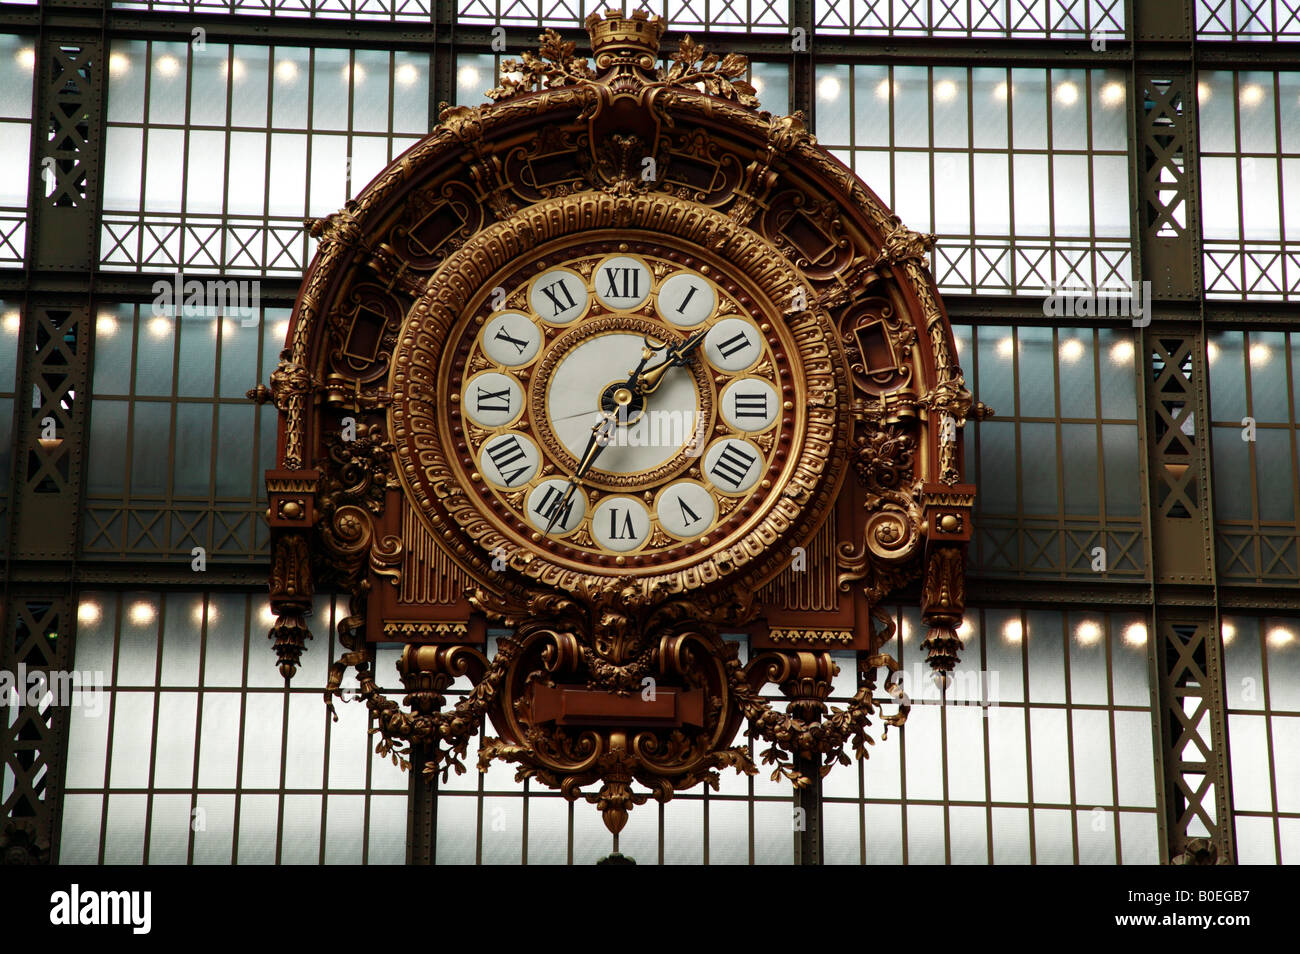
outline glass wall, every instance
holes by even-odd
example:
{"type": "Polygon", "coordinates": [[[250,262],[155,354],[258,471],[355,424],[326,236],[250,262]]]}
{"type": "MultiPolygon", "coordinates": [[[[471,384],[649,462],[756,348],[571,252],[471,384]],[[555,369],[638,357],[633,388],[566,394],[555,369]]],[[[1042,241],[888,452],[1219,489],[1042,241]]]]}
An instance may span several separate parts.
{"type": "Polygon", "coordinates": [[[111,52],[103,224],[100,242],[101,268],[115,270],[300,276],[315,250],[302,221],[334,212],[429,129],[429,55],[387,51],[207,44],[200,51],[188,43],[116,40],[111,52]]]}
{"type": "Polygon", "coordinates": [[[95,322],[95,350],[89,457],[83,525],[85,553],[98,557],[191,557],[193,548],[202,546],[208,559],[262,559],[267,547],[264,471],[274,467],[277,415],[273,405],[253,406],[244,392],[270,377],[287,334],[290,309],[258,309],[245,318],[217,316],[204,310],[126,303],[100,309],[95,322]]]}
{"type": "MultiPolygon", "coordinates": [[[[336,704],[338,721],[333,721],[320,696],[329,662],[341,652],[329,630],[338,610],[328,598],[315,601],[314,634],[292,688],[286,688],[270,654],[264,632],[273,620],[263,594],[194,591],[82,593],[80,601],[74,669],[85,687],[71,713],[60,863],[402,863],[405,858],[407,779],[390,761],[371,752],[370,722],[365,706],[336,704]]],[[[394,653],[380,650],[377,676],[395,681],[394,653]]],[[[355,693],[354,678],[342,688],[355,693]]]]}
{"type": "Polygon", "coordinates": [[[1251,72],[1201,71],[1198,81],[1205,282],[1207,297],[1291,301],[1300,296],[1300,198],[1300,72],[1251,72]]]}
{"type": "Polygon", "coordinates": [[[840,65],[821,63],[816,70],[816,131],[819,141],[849,165],[911,229],[937,233],[932,269],[941,291],[972,294],[1027,292],[1063,285],[1113,287],[1127,284],[1132,273],[1124,74],[1120,71],[1017,69],[984,67],[840,65]]]}
{"type": "MultiPolygon", "coordinates": [[[[35,46],[32,38],[0,34],[0,267],[22,265],[25,253],[28,195],[31,178],[31,145],[33,86],[35,66],[35,46]]],[[[52,182],[47,188],[47,193],[53,189],[52,182]]]]}

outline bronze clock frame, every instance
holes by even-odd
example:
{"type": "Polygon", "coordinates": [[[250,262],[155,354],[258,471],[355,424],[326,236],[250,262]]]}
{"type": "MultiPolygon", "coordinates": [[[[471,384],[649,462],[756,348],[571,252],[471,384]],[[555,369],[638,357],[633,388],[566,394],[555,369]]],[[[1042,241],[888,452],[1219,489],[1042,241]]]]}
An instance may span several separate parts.
{"type": "Polygon", "coordinates": [[[280,409],[278,469],[266,473],[273,552],[271,634],[285,679],[294,674],[307,637],[312,594],[318,585],[350,593],[350,615],[337,625],[346,653],[331,666],[327,700],[352,666],[381,733],[379,749],[406,765],[414,752],[426,776],[461,770],[468,741],[488,718],[497,733],[479,749],[480,770],[496,757],[519,764],[518,774],[595,804],[616,836],[634,806],[703,782],[717,787],[719,768],[756,772],[746,749],[732,745],[742,722],[769,745],[761,758],[803,790],[852,749],[865,758],[871,716],[899,725],[908,705],[886,717],[877,696],[877,672],[898,668],[880,649],[894,634],[880,601],[919,576],[930,664],[942,674],[956,664],[964,603],[963,568],[975,487],[962,482],[962,425],[988,411],[967,392],[948,322],[925,261],[934,237],[911,232],[805,129],[802,117],[760,113],[741,56],[712,56],[686,37],[666,70],[656,68],[662,21],[613,11],[588,18],[595,67],[548,30],[538,53],[509,64],[491,105],[445,108],[433,133],[402,155],[340,212],[311,224],[320,246],[302,285],[278,369],[249,396],[280,409]],[[492,494],[474,481],[474,463],[447,407],[469,351],[462,343],[469,316],[522,258],[562,256],[564,246],[593,235],[656,243],[694,268],[703,265],[764,324],[792,373],[787,412],[794,438],[776,451],[768,488],[742,503],[743,530],[692,548],[678,560],[578,561],[560,540],[521,541],[502,533],[492,494]],[[405,643],[398,668],[407,693],[402,706],[380,693],[373,668],[375,642],[405,643]],[[829,709],[834,650],[857,653],[859,689],[847,709],[829,709]],[[725,632],[750,635],[751,657],[743,666],[725,632]],[[463,675],[473,688],[448,709],[446,689],[463,675]],[[508,630],[491,660],[485,653],[489,624],[508,630]],[[780,712],[760,690],[776,683],[789,703],[780,712]]]}

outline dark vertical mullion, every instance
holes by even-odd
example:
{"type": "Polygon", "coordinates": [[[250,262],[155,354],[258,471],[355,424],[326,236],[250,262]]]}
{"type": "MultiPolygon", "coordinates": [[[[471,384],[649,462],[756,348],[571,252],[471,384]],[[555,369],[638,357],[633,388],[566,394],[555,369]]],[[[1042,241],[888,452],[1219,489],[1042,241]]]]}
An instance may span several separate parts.
{"type": "MultiPolygon", "coordinates": [[[[333,720],[331,716],[332,708],[326,705],[321,713],[324,723],[320,816],[319,831],[318,864],[324,865],[326,860],[327,823],[330,789],[331,736],[333,720]]],[[[337,644],[337,633],[333,623],[337,613],[336,594],[330,593],[330,625],[324,641],[329,647],[330,659],[338,658],[340,654],[337,644]]],[[[367,711],[367,724],[369,729],[372,715],[367,711]]],[[[418,766],[412,764],[412,770],[418,770],[418,766]]],[[[367,742],[367,754],[370,747],[367,742]]]]}
{"type": "MultiPolygon", "coordinates": [[[[136,393],[136,386],[142,317],[139,303],[132,305],[132,336],[129,378],[127,384],[128,391],[126,403],[128,412],[125,439],[125,469],[121,500],[122,508],[120,515],[121,525],[122,555],[126,555],[131,548],[128,539],[130,522],[128,515],[133,495],[132,491],[134,455],[135,413],[137,404],[136,393]]],[[[93,383],[93,368],[90,376],[93,383]]]]}
{"type": "Polygon", "coordinates": [[[1025,760],[1027,804],[1028,811],[1030,864],[1037,864],[1036,837],[1036,805],[1033,781],[1032,733],[1031,718],[1032,710],[1029,680],[1029,672],[1028,641],[1030,637],[1026,615],[1023,609],[1016,610],[1020,628],[1020,643],[1022,674],[1023,714],[1025,733],[1025,760]]]}
{"type": "MultiPolygon", "coordinates": [[[[1016,207],[1014,191],[1015,174],[1014,165],[1016,154],[1015,145],[1013,100],[1015,95],[1014,82],[1014,71],[1009,66],[1006,70],[1006,124],[1007,138],[1006,142],[1008,179],[1007,184],[1008,209],[1009,215],[1007,245],[1008,243],[1009,291],[1014,293],[1019,287],[1016,253],[1017,249],[1016,216],[1016,207]]],[[[1017,439],[1020,429],[1017,424],[1017,439]]]]}
{"type": "MultiPolygon", "coordinates": [[[[1047,179],[1047,212],[1048,220],[1047,255],[1049,263],[1049,273],[1053,286],[1057,285],[1056,257],[1058,244],[1055,211],[1055,192],[1054,161],[1056,157],[1053,126],[1055,117],[1054,96],[1054,85],[1057,80],[1058,67],[1045,70],[1046,121],[1045,126],[1046,149],[1045,154],[1045,163],[1047,179]]],[[[1087,82],[1085,78],[1083,95],[1087,95],[1087,82]]],[[[1086,4],[1087,0],[1080,0],[1086,4]]]]}
{"type": "Polygon", "coordinates": [[[154,41],[148,39],[144,44],[144,81],[141,122],[141,135],[140,187],[136,211],[137,217],[137,249],[134,257],[137,268],[143,272],[143,248],[146,223],[144,211],[146,207],[147,172],[149,160],[153,58],[154,41]]]}
{"type": "Polygon", "coordinates": [[[204,592],[200,597],[203,615],[200,625],[199,652],[199,663],[196,690],[196,717],[191,778],[192,782],[187,840],[187,850],[186,865],[194,864],[195,831],[194,821],[198,798],[200,757],[202,750],[201,735],[205,694],[202,690],[205,684],[207,639],[211,612],[211,592],[204,592]]]}
{"type": "Polygon", "coordinates": [[[981,680],[982,725],[983,747],[983,766],[984,770],[987,854],[988,865],[995,865],[992,811],[993,802],[989,723],[989,704],[994,701],[984,699],[985,675],[988,671],[988,662],[987,647],[989,638],[984,608],[979,608],[975,613],[979,628],[981,680]]]}
{"type": "MultiPolygon", "coordinates": [[[[1239,279],[1239,291],[1244,299],[1247,293],[1246,270],[1247,253],[1244,214],[1244,187],[1245,181],[1242,169],[1244,156],[1241,132],[1240,71],[1232,71],[1233,120],[1234,145],[1236,162],[1234,171],[1237,187],[1238,248],[1240,255],[1238,261],[1239,279]]],[[[1203,281],[1201,297],[1204,301],[1203,281]]],[[[1199,98],[1199,85],[1196,93],[1199,98]]],[[[1202,221],[1201,227],[1203,233],[1204,227],[1202,221]]]]}
{"type": "MultiPolygon", "coordinates": [[[[362,864],[369,864],[369,858],[371,811],[374,794],[373,770],[375,753],[370,741],[373,736],[367,731],[363,748],[365,754],[364,791],[362,827],[362,864]]],[[[335,619],[334,594],[331,594],[330,611],[330,630],[333,631],[333,620],[335,619]]],[[[372,714],[367,706],[366,716],[368,729],[373,727],[370,724],[372,714]]],[[[377,645],[369,647],[375,656],[378,652],[377,645]]],[[[379,683],[377,673],[375,682],[379,683]]]]}
{"type": "MultiPolygon", "coordinates": [[[[908,812],[907,786],[906,782],[907,772],[907,744],[906,723],[898,727],[898,738],[900,771],[899,776],[899,805],[901,824],[901,861],[904,866],[909,863],[908,812]]],[[[899,662],[902,672],[906,671],[904,631],[903,627],[906,623],[904,611],[901,606],[896,609],[897,614],[899,639],[899,662]]]]}
{"type": "Polygon", "coordinates": [[[155,620],[155,640],[156,650],[155,657],[152,716],[149,744],[149,758],[146,784],[147,788],[142,863],[148,865],[152,831],[152,816],[156,783],[156,766],[159,720],[159,711],[161,700],[163,645],[166,621],[166,604],[165,593],[156,593],[158,608],[155,620]]]}
{"type": "MultiPolygon", "coordinates": [[[[262,231],[262,251],[259,271],[265,274],[268,264],[269,237],[271,225],[270,197],[271,193],[272,146],[276,136],[274,105],[277,63],[276,54],[277,46],[273,44],[268,47],[268,68],[265,142],[264,147],[264,184],[261,221],[262,231]]],[[[312,65],[309,55],[306,80],[310,92],[312,65]]],[[[309,95],[307,119],[310,127],[310,97],[309,95]]]]}
{"type": "Polygon", "coordinates": [[[246,724],[246,711],[248,699],[248,677],[250,626],[250,616],[253,610],[251,595],[244,595],[244,634],[242,643],[241,684],[236,759],[235,799],[232,841],[232,864],[238,864],[239,846],[239,825],[242,811],[244,751],[244,743],[246,724]]]}
{"type": "Polygon", "coordinates": [[[97,863],[101,865],[105,863],[107,825],[109,804],[111,799],[115,725],[118,693],[120,654],[120,641],[123,607],[123,592],[114,593],[115,607],[115,622],[113,634],[112,669],[112,677],[110,683],[105,767],[99,838],[99,846],[97,863]]]}
{"type": "Polygon", "coordinates": [[[1075,774],[1075,762],[1073,726],[1073,705],[1071,684],[1070,613],[1066,611],[1056,613],[1061,621],[1063,656],[1062,660],[1064,680],[1066,732],[1066,747],[1069,795],[1071,810],[1071,839],[1073,854],[1073,863],[1078,866],[1080,859],[1078,828],[1079,814],[1082,807],[1078,802],[1075,774]]]}
{"type": "Polygon", "coordinates": [[[975,120],[974,92],[973,87],[974,78],[973,67],[966,66],[967,122],[967,182],[969,217],[969,234],[966,238],[966,247],[962,250],[969,253],[968,264],[968,283],[971,294],[975,293],[977,282],[976,276],[977,272],[975,237],[977,230],[976,193],[976,151],[974,134],[975,120]]]}
{"type": "Polygon", "coordinates": [[[941,798],[943,806],[944,862],[948,865],[952,864],[951,844],[950,793],[948,781],[947,737],[947,686],[942,686],[938,704],[940,725],[941,798]]]}
{"type": "MultiPolygon", "coordinates": [[[[1274,853],[1277,864],[1282,864],[1278,793],[1274,736],[1274,728],[1275,722],[1271,698],[1269,666],[1269,648],[1265,623],[1265,618],[1261,616],[1258,636],[1260,643],[1262,688],[1264,700],[1265,740],[1267,748],[1270,789],[1270,802],[1274,841],[1274,853]]],[[[1233,833],[1235,842],[1235,829],[1233,833]]]]}
{"type": "MultiPolygon", "coordinates": [[[[1060,371],[1062,343],[1060,329],[1054,326],[1051,330],[1052,351],[1051,356],[1054,397],[1053,395],[1055,450],[1057,460],[1056,489],[1058,508],[1056,520],[1058,539],[1059,564],[1063,575],[1069,572],[1067,513],[1065,494],[1065,464],[1063,430],[1064,430],[1061,394],[1061,376],[1060,371]]],[[[1049,167],[1052,160],[1049,155],[1049,167]]]]}
{"type": "Polygon", "coordinates": [[[1112,614],[1108,612],[1103,615],[1103,636],[1105,648],[1106,700],[1111,772],[1115,858],[1115,864],[1119,865],[1124,863],[1124,858],[1121,831],[1120,797],[1118,790],[1118,760],[1117,755],[1118,741],[1116,729],[1116,713],[1114,693],[1114,667],[1112,614]]]}
{"type": "Polygon", "coordinates": [[[282,862],[282,856],[285,820],[285,794],[287,770],[287,751],[289,739],[289,719],[292,697],[289,687],[289,679],[285,678],[282,693],[282,712],[280,750],[280,764],[278,777],[277,808],[277,823],[275,845],[275,864],[279,866],[282,862]]]}
{"type": "Polygon", "coordinates": [[[1284,361],[1286,366],[1288,427],[1291,449],[1290,461],[1292,476],[1292,488],[1293,524],[1291,530],[1295,542],[1300,548],[1300,482],[1296,467],[1300,457],[1300,447],[1298,447],[1297,426],[1295,410],[1296,406],[1296,377],[1297,369],[1293,360],[1292,343],[1292,332],[1285,332],[1283,336],[1284,361]]]}

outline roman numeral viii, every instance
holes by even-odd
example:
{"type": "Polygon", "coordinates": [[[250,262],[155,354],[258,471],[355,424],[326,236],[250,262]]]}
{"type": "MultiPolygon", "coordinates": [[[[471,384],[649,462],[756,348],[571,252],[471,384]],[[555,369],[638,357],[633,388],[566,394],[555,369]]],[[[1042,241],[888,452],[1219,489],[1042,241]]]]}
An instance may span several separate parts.
{"type": "Polygon", "coordinates": [[[749,452],[743,445],[735,443],[728,443],[710,469],[710,473],[720,480],[724,480],[734,488],[738,488],[757,459],[755,455],[749,452]]]}
{"type": "Polygon", "coordinates": [[[498,441],[487,448],[487,454],[502,477],[505,484],[510,487],[519,477],[527,472],[529,468],[526,462],[527,453],[516,437],[512,436],[507,439],[498,441]],[[525,461],[524,465],[508,472],[507,469],[521,460],[525,461]]]}

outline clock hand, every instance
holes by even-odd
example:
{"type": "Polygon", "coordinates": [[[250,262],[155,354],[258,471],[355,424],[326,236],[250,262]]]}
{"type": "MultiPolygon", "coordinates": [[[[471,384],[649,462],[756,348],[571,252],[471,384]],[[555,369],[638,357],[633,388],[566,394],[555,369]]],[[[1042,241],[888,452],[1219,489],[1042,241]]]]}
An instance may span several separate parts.
{"type": "Polygon", "coordinates": [[[702,328],[677,346],[668,346],[666,359],[641,375],[636,387],[637,393],[648,394],[657,389],[665,373],[673,367],[684,366],[704,339],[708,329],[702,328]]]}
{"type": "MultiPolygon", "coordinates": [[[[640,362],[636,368],[630,370],[628,379],[621,386],[634,391],[636,383],[645,365],[656,353],[665,349],[666,345],[655,345],[646,336],[640,362]]],[[[551,419],[555,422],[559,422],[587,416],[594,414],[603,413],[599,408],[551,419]]]]}
{"type": "Polygon", "coordinates": [[[610,421],[609,417],[603,417],[592,429],[592,434],[584,450],[574,474],[567,485],[564,494],[551,508],[548,523],[543,535],[549,535],[561,513],[586,474],[591,468],[599,454],[608,443],[610,421]]]}

